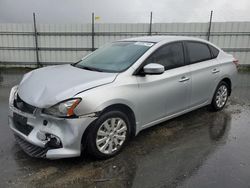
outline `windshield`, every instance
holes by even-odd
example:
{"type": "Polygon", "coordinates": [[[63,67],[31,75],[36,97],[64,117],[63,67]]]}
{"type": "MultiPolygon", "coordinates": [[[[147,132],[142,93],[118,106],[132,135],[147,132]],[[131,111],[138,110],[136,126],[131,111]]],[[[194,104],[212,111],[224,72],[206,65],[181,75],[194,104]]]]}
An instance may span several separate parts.
{"type": "Polygon", "coordinates": [[[98,49],[82,60],[74,65],[75,66],[81,68],[95,71],[112,72],[121,72],[125,70],[129,67],[140,57],[152,46],[153,46],[153,43],[145,42],[115,42],[98,49]]]}

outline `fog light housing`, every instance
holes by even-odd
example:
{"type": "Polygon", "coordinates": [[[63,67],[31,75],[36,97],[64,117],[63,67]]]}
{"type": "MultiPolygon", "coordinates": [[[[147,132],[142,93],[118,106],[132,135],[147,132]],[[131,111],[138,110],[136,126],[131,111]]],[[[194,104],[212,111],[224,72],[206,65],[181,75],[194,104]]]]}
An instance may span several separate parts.
{"type": "Polygon", "coordinates": [[[48,143],[47,141],[47,146],[51,148],[61,148],[62,146],[62,144],[60,138],[52,134],[48,134],[47,132],[46,136],[48,143]]]}
{"type": "Polygon", "coordinates": [[[39,132],[37,134],[37,138],[42,141],[45,142],[46,142],[46,147],[53,148],[60,148],[62,147],[62,143],[60,139],[60,138],[55,135],[49,133],[39,132]]]}

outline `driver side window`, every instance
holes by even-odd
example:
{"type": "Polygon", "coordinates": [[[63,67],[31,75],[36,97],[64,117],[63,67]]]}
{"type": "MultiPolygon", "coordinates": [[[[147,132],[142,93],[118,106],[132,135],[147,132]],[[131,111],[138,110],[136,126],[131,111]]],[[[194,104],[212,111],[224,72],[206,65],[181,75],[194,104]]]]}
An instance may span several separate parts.
{"type": "Polygon", "coordinates": [[[164,69],[167,70],[179,67],[184,66],[184,57],[183,46],[181,42],[177,42],[173,43],[167,44],[165,46],[161,47],[157,50],[146,60],[146,64],[153,63],[157,63],[162,65],[166,68],[164,69]]]}

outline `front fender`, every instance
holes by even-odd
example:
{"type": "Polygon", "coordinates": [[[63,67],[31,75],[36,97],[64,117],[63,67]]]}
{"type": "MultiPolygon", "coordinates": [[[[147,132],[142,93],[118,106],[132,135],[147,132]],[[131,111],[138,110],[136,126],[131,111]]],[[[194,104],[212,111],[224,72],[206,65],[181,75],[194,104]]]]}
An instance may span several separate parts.
{"type": "Polygon", "coordinates": [[[95,110],[95,112],[103,111],[106,108],[113,105],[119,104],[128,106],[134,113],[135,111],[135,105],[131,102],[127,100],[123,99],[119,99],[119,98],[117,99],[113,99],[105,102],[98,106],[95,110]]]}

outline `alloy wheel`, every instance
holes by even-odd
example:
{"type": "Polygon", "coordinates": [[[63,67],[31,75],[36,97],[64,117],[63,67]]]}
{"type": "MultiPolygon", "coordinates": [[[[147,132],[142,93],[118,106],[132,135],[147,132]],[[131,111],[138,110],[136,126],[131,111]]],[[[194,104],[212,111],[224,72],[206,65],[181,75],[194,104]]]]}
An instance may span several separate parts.
{"type": "Polygon", "coordinates": [[[118,117],[116,118],[110,118],[103,122],[101,126],[99,128],[97,132],[96,141],[96,145],[98,150],[102,153],[107,154],[111,154],[118,150],[124,143],[126,139],[127,131],[127,125],[124,120],[118,117]]]}
{"type": "Polygon", "coordinates": [[[222,108],[225,104],[227,100],[228,94],[228,90],[226,86],[225,85],[221,85],[218,89],[216,95],[216,99],[215,99],[217,107],[220,108],[222,108]]]}

